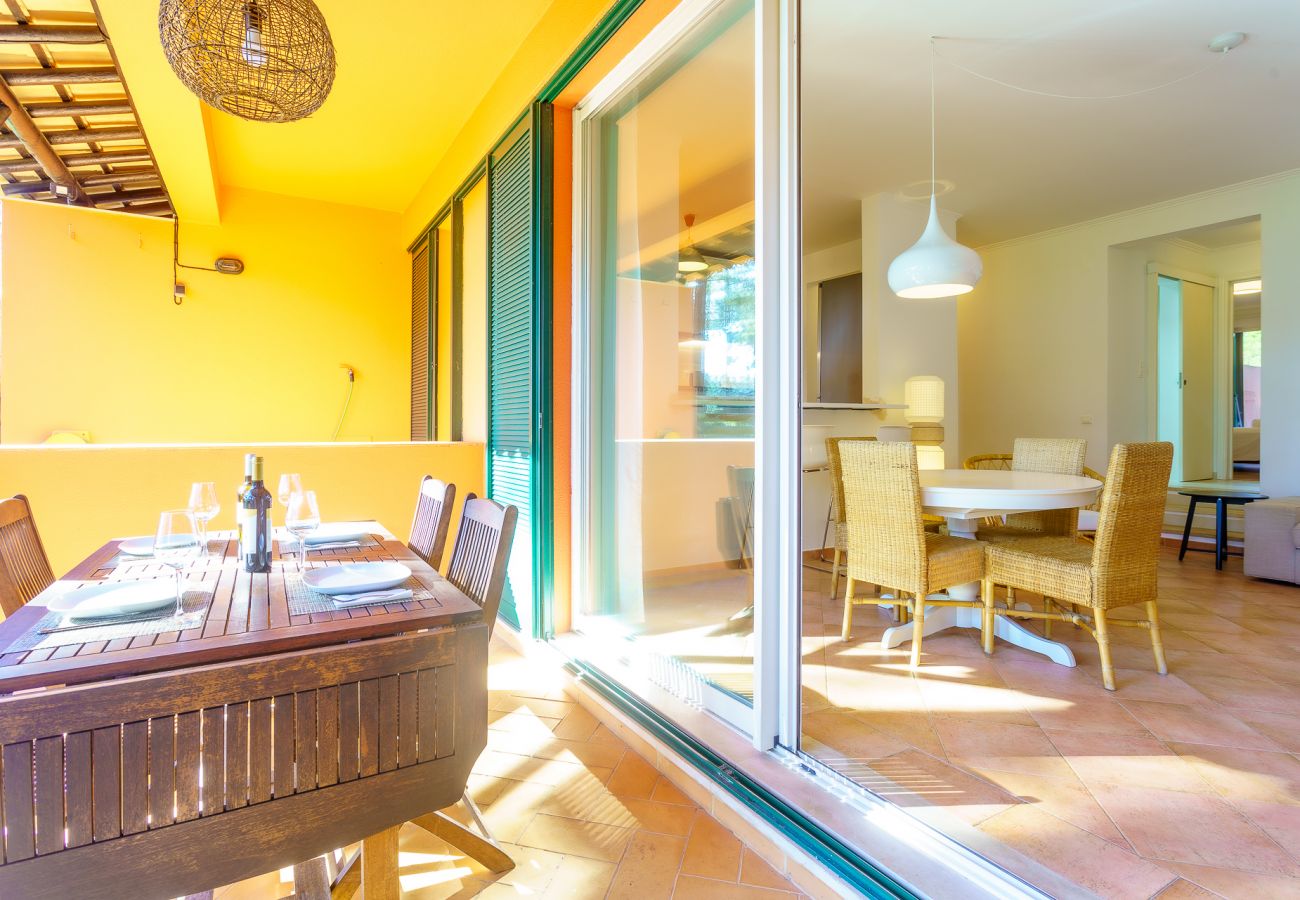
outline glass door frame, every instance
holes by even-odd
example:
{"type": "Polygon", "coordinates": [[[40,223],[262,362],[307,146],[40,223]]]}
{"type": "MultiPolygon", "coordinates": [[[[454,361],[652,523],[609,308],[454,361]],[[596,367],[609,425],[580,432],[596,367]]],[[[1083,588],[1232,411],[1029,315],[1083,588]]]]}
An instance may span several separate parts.
{"type": "MultiPolygon", "coordinates": [[[[800,555],[798,530],[789,524],[799,522],[799,291],[799,231],[797,101],[797,0],[752,0],[755,14],[755,225],[757,357],[754,452],[754,697],[752,707],[721,689],[706,692],[704,706],[748,734],[759,749],[798,744],[800,555]]],[[[595,248],[600,225],[594,206],[603,174],[592,120],[627,88],[643,77],[726,0],[684,0],[573,109],[574,254],[573,365],[573,603],[579,609],[596,593],[598,444],[593,411],[600,402],[598,318],[591,301],[600,283],[595,248]]]]}

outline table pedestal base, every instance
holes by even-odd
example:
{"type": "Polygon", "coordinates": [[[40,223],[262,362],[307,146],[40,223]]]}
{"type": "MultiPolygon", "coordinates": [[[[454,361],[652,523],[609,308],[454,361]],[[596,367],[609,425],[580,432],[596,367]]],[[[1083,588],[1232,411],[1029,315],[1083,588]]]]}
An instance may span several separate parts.
{"type": "MultiPolygon", "coordinates": [[[[1031,631],[1015,621],[1003,616],[994,616],[994,635],[1014,645],[1041,654],[1060,665],[1074,667],[1076,663],[1072,650],[1066,645],[1046,638],[1031,631]]],[[[926,606],[923,638],[953,628],[961,628],[978,630],[982,628],[982,611],[978,608],[936,607],[926,606]]],[[[911,622],[886,629],[881,639],[881,649],[891,649],[911,640],[913,631],[911,622]]],[[[948,523],[950,536],[972,539],[976,536],[977,522],[971,519],[948,517],[948,523]]],[[[980,585],[973,582],[952,587],[946,593],[952,600],[980,600],[980,585]]],[[[937,599],[943,599],[943,594],[930,595],[937,599]]],[[[1017,604],[1018,608],[1030,608],[1024,604],[1017,604]]],[[[893,608],[881,606],[882,611],[893,608]]]]}

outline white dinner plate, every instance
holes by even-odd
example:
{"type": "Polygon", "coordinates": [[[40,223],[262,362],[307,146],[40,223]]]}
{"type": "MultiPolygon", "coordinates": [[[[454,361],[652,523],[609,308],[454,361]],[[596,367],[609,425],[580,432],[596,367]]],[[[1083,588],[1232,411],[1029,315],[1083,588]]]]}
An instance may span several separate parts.
{"type": "Polygon", "coordinates": [[[308,546],[324,543],[339,543],[363,540],[369,533],[368,529],[356,523],[343,522],[323,523],[304,539],[308,546]]]}
{"type": "Polygon", "coordinates": [[[136,537],[121,541],[118,547],[119,551],[128,555],[146,557],[153,555],[154,538],[150,537],[136,537]]]}
{"type": "Polygon", "coordinates": [[[360,562],[334,565],[308,570],[303,577],[304,583],[310,588],[318,592],[333,595],[353,594],[388,589],[402,584],[411,577],[411,570],[405,565],[395,562],[360,562]]]}
{"type": "Polygon", "coordinates": [[[163,608],[175,604],[175,585],[172,578],[154,581],[99,582],[76,588],[50,600],[48,608],[53,611],[64,613],[75,619],[90,619],[131,615],[163,608]]]}

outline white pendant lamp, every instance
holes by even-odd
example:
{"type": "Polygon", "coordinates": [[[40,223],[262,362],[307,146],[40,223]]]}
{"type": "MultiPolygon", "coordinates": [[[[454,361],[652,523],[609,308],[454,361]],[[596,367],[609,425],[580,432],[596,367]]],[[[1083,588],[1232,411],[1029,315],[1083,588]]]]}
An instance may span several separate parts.
{"type": "Polygon", "coordinates": [[[935,194],[935,91],[933,38],[930,59],[931,139],[931,191],[929,219],[919,240],[893,260],[888,269],[887,278],[890,288],[900,297],[912,299],[932,299],[953,297],[972,291],[982,275],[982,262],[975,251],[956,242],[945,231],[938,218],[935,194]]]}

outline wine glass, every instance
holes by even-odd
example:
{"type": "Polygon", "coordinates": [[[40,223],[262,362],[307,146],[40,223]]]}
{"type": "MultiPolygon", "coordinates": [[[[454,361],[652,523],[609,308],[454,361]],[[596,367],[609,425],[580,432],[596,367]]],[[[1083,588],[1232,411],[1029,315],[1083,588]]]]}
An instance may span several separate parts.
{"type": "Polygon", "coordinates": [[[154,542],[154,557],[159,561],[172,567],[175,571],[176,589],[176,617],[183,616],[183,570],[190,561],[199,555],[200,548],[195,519],[189,509],[166,510],[161,514],[154,542]]]}
{"type": "Polygon", "coordinates": [[[292,493],[288,499],[285,523],[287,530],[294,535],[300,545],[300,577],[305,568],[307,546],[305,538],[320,525],[320,516],[315,491],[303,491],[299,490],[292,493]]]}
{"type": "Polygon", "coordinates": [[[217,495],[215,483],[211,482],[196,482],[192,484],[188,507],[198,527],[198,533],[201,544],[201,556],[208,556],[208,523],[219,514],[221,508],[217,495]]]}
{"type": "Polygon", "coordinates": [[[278,482],[277,497],[281,505],[288,506],[290,499],[294,493],[303,491],[301,476],[296,473],[286,473],[281,475],[278,482]]]}

